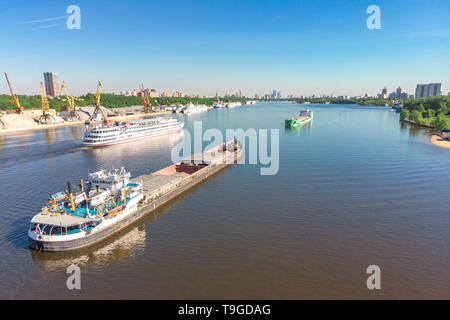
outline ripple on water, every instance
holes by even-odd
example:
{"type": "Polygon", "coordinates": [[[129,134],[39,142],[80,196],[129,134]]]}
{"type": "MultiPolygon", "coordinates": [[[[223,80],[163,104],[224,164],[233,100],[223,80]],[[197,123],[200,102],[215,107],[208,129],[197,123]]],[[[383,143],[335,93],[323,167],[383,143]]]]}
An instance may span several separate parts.
{"type": "Polygon", "coordinates": [[[450,204],[442,191],[450,182],[448,155],[424,143],[426,132],[412,131],[399,124],[397,114],[382,109],[310,105],[316,116],[310,125],[294,130],[284,129],[284,119],[295,114],[305,106],[279,103],[271,103],[226,110],[212,110],[197,117],[184,117],[188,131],[193,129],[193,120],[203,120],[204,128],[218,126],[222,130],[229,128],[280,128],[280,169],[275,176],[261,176],[257,165],[236,165],[213,177],[125,231],[89,249],[63,254],[43,254],[26,250],[26,231],[30,217],[41,208],[51,192],[61,191],[69,180],[75,182],[88,172],[104,168],[126,166],[134,176],[157,170],[170,164],[171,148],[184,137],[175,136],[119,146],[96,149],[78,149],[79,129],[63,128],[56,131],[14,135],[0,141],[4,146],[0,155],[0,217],[4,223],[0,224],[0,268],[0,296],[34,298],[335,298],[371,298],[355,276],[375,261],[382,267],[387,289],[380,296],[386,298],[447,298],[448,294],[442,280],[447,278],[450,261],[448,215],[450,204]],[[82,293],[70,293],[65,289],[66,269],[73,262],[82,267],[84,289],[82,293]]]}

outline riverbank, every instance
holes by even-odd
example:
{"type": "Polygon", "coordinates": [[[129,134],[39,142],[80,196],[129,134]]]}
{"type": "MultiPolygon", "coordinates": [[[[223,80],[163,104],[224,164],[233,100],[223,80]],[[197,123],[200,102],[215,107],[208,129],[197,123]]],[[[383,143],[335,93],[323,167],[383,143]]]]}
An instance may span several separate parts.
{"type": "Polygon", "coordinates": [[[438,135],[437,134],[433,134],[430,139],[432,143],[433,144],[439,147],[443,148],[450,149],[450,141],[445,139],[444,139],[438,135]]]}
{"type": "Polygon", "coordinates": [[[41,124],[37,124],[33,126],[25,126],[18,128],[9,128],[0,130],[0,135],[11,133],[26,131],[43,130],[43,129],[56,128],[62,127],[73,126],[81,125],[85,123],[84,121],[74,121],[70,122],[65,122],[54,124],[43,125],[41,124]]]}
{"type": "Polygon", "coordinates": [[[412,120],[408,119],[402,119],[404,120],[400,120],[402,121],[409,124],[422,127],[429,128],[429,129],[433,128],[433,126],[429,124],[423,123],[425,124],[419,124],[412,120]]]}
{"type": "MultiPolygon", "coordinates": [[[[62,127],[84,125],[86,120],[76,121],[67,121],[59,123],[53,124],[45,124],[47,125],[40,124],[35,121],[30,116],[25,119],[14,119],[14,121],[20,122],[21,126],[10,128],[0,130],[0,135],[5,134],[24,131],[37,130],[50,129],[62,127]]],[[[146,117],[151,117],[159,115],[171,113],[170,111],[161,111],[163,112],[151,113],[146,113],[135,115],[130,115],[116,116],[108,118],[109,121],[128,121],[135,120],[146,117]]],[[[11,116],[20,117],[18,114],[14,114],[11,116]]]]}

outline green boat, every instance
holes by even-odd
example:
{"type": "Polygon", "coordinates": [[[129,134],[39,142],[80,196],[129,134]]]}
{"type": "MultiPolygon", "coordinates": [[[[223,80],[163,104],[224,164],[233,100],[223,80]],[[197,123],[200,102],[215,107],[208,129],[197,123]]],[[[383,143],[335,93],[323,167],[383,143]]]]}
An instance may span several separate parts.
{"type": "Polygon", "coordinates": [[[285,122],[286,126],[298,127],[312,120],[313,118],[313,112],[310,110],[301,110],[300,113],[299,117],[286,119],[285,122]]]}

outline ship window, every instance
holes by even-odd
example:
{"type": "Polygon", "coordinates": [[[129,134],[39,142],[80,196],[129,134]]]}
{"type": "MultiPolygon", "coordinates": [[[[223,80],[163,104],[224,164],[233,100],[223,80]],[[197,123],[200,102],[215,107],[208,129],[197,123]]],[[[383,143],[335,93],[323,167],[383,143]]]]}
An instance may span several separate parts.
{"type": "Polygon", "coordinates": [[[73,232],[71,233],[73,233],[77,231],[79,231],[79,225],[75,225],[71,226],[68,226],[67,229],[67,233],[73,232]]]}
{"type": "Polygon", "coordinates": [[[61,227],[59,226],[53,226],[50,231],[51,236],[52,235],[59,234],[61,233],[61,227]]]}
{"type": "Polygon", "coordinates": [[[41,227],[41,230],[43,234],[48,235],[52,226],[47,225],[43,225],[45,226],[41,227]]]}

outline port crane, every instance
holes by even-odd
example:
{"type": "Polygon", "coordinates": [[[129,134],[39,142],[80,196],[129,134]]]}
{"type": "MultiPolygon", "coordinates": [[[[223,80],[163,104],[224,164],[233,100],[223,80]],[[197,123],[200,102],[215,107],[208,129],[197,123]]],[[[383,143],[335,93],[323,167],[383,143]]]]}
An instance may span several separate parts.
{"type": "Polygon", "coordinates": [[[70,121],[79,120],[80,120],[80,116],[76,113],[75,106],[75,99],[71,93],[64,81],[61,84],[61,90],[64,90],[66,97],[67,100],[69,104],[69,108],[68,112],[69,112],[68,118],[70,121]]]}
{"type": "Polygon", "coordinates": [[[41,102],[43,114],[39,117],[39,122],[42,124],[51,124],[56,122],[54,116],[49,113],[50,109],[49,103],[46,95],[43,82],[40,83],[41,95],[41,102]]]}
{"type": "Polygon", "coordinates": [[[4,73],[8,84],[12,99],[14,104],[16,108],[16,113],[21,114],[23,110],[23,108],[20,104],[20,102],[17,96],[15,95],[9,80],[8,77],[8,76],[6,72],[4,73]]]}
{"type": "Polygon", "coordinates": [[[139,86],[142,99],[143,100],[144,110],[145,113],[152,112],[153,110],[153,108],[149,100],[149,97],[146,96],[146,94],[143,83],[139,86]]]}
{"type": "Polygon", "coordinates": [[[107,116],[103,111],[100,104],[100,99],[102,91],[104,91],[101,81],[98,81],[97,90],[96,95],[95,93],[96,100],[95,105],[95,109],[93,114],[90,120],[102,120],[106,122],[107,118],[107,116]],[[102,119],[99,118],[101,117],[102,119]]]}

